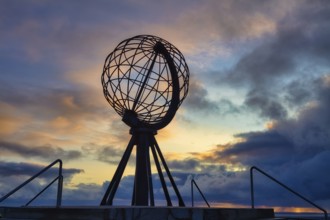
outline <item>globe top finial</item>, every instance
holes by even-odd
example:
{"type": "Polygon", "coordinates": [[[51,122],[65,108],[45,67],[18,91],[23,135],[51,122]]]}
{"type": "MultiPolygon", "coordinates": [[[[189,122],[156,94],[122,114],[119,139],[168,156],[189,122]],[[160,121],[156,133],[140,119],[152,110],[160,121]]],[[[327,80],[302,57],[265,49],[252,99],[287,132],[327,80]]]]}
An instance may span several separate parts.
{"type": "Polygon", "coordinates": [[[158,37],[150,35],[139,35],[122,41],[106,58],[101,79],[105,97],[109,103],[122,118],[123,121],[132,128],[140,127],[158,130],[166,126],[173,118],[177,110],[187,95],[189,83],[189,69],[182,54],[178,49],[168,42],[158,37]]]}

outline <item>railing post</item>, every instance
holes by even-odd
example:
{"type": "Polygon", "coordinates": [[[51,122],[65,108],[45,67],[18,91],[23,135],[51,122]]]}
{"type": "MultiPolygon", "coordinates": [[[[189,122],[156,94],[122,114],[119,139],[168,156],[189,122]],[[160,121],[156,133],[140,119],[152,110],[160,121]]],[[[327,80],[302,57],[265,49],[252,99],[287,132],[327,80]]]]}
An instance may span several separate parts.
{"type": "Polygon", "coordinates": [[[191,182],[191,193],[192,203],[192,207],[194,207],[194,198],[193,187],[193,183],[194,179],[192,179],[191,182]]]}
{"type": "Polygon", "coordinates": [[[63,166],[62,160],[59,160],[59,167],[58,182],[57,198],[57,201],[56,206],[59,207],[61,206],[62,196],[63,181],[62,168],[62,164],[63,166]]]}
{"type": "Polygon", "coordinates": [[[254,166],[250,168],[250,184],[251,200],[251,208],[254,209],[254,185],[253,176],[253,172],[254,166]]]}
{"type": "Polygon", "coordinates": [[[196,181],[195,182],[193,178],[191,181],[191,185],[192,201],[192,206],[194,206],[194,202],[193,189],[193,185],[195,185],[200,194],[204,200],[208,207],[210,207],[210,206],[201,190],[200,189],[197,184],[196,181]]]}

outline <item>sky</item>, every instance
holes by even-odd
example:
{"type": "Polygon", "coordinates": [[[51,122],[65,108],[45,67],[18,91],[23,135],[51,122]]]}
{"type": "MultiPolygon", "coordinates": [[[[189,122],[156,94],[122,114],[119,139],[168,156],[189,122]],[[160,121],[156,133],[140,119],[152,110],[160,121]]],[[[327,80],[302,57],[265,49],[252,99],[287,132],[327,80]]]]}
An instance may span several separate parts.
{"type": "MultiPolygon", "coordinates": [[[[101,76],[105,58],[122,40],[141,34],[148,34],[160,37],[175,45],[184,55],[190,70],[189,93],[170,124],[157,132],[156,138],[186,204],[190,205],[190,182],[193,177],[213,207],[250,207],[249,172],[250,166],[257,166],[320,206],[330,211],[330,110],[330,1],[276,0],[236,0],[183,0],[177,1],[125,0],[121,1],[105,0],[36,1],[32,0],[21,1],[1,0],[0,8],[0,197],[59,157],[64,163],[64,180],[63,205],[98,205],[126,147],[130,137],[129,128],[105,100],[101,85],[101,76]]],[[[256,207],[274,207],[278,210],[309,211],[311,207],[259,174],[255,173],[256,207]]],[[[133,154],[127,166],[113,204],[130,204],[135,167],[133,154]]],[[[52,170],[20,191],[9,200],[6,204],[16,204],[27,200],[56,173],[52,170]]],[[[35,203],[54,204],[56,186],[52,187],[35,203]]],[[[156,204],[163,204],[164,200],[159,184],[155,183],[156,204]]],[[[204,205],[200,197],[196,196],[200,205],[204,205]]]]}

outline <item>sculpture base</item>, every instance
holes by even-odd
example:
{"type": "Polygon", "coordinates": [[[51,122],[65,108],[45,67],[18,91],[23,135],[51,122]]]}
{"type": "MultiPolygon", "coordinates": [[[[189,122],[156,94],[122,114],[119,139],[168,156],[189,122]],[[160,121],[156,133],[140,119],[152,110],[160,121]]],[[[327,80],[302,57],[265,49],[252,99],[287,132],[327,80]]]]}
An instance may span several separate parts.
{"type": "Polygon", "coordinates": [[[184,220],[197,220],[201,219],[214,220],[244,220],[267,219],[274,218],[274,213],[273,209],[259,209],[237,208],[212,208],[190,207],[154,207],[118,206],[104,206],[82,207],[62,207],[58,208],[52,207],[0,207],[0,219],[17,219],[26,220],[30,219],[67,220],[77,219],[84,220],[153,220],[162,220],[177,219],[184,220]]]}

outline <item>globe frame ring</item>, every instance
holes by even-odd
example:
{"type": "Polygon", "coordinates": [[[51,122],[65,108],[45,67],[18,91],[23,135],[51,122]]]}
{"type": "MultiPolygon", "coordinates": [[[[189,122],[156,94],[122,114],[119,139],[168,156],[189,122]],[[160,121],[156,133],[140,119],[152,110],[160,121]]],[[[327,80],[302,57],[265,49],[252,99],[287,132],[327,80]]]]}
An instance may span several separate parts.
{"type": "Polygon", "coordinates": [[[133,128],[140,127],[158,130],[166,126],[173,118],[177,110],[187,95],[189,84],[189,69],[181,52],[173,45],[161,38],[151,35],[137,35],[137,36],[127,39],[119,43],[115,49],[107,57],[105,61],[101,78],[104,96],[109,103],[122,118],[125,123],[133,128]]]}

